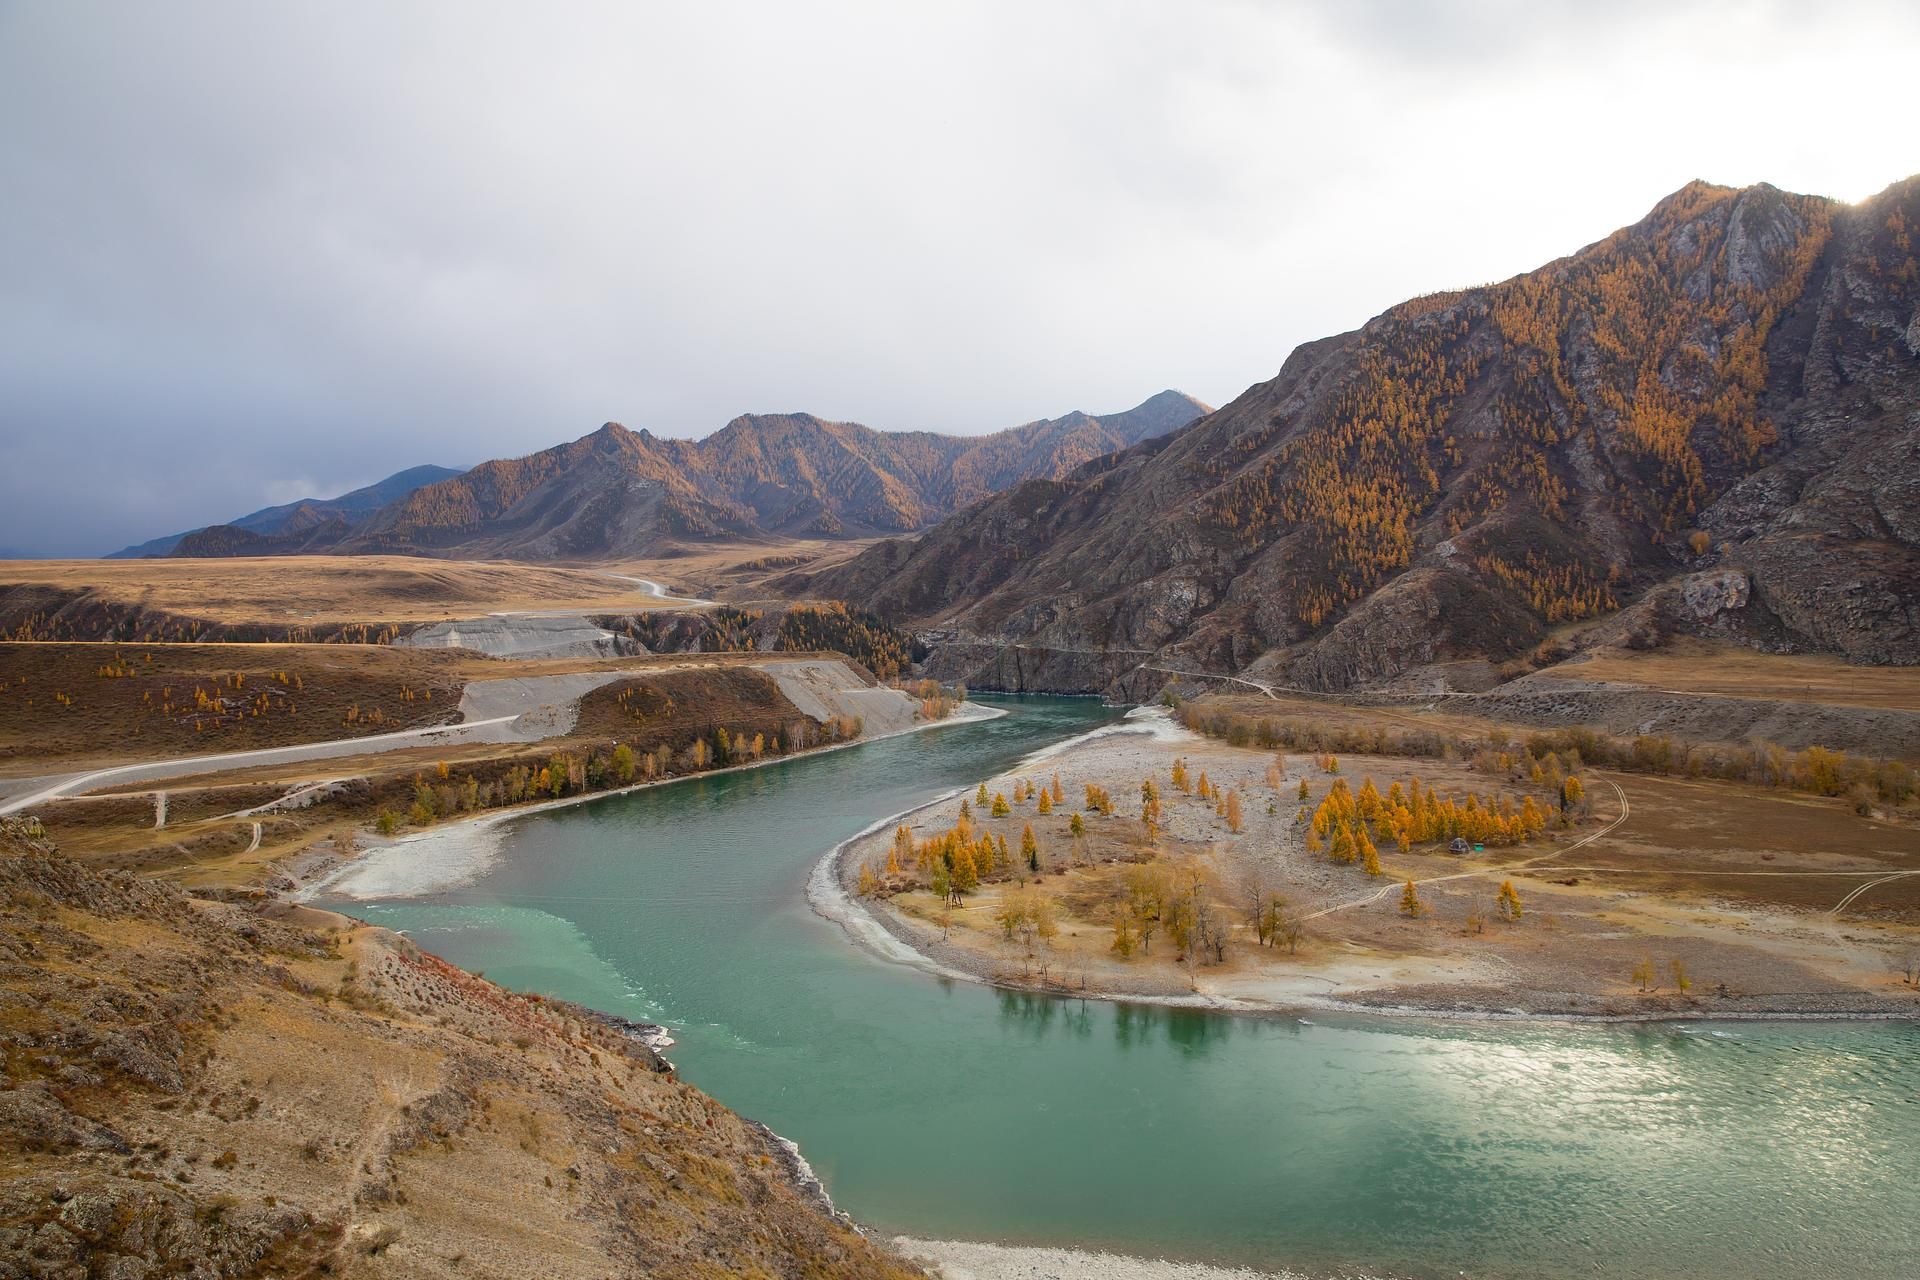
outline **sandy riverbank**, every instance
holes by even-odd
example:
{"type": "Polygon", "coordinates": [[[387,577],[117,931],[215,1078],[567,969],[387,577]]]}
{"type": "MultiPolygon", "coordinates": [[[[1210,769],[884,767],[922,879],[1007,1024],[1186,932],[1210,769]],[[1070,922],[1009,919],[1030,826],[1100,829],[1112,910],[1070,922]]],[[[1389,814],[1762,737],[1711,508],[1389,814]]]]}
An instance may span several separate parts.
{"type": "Polygon", "coordinates": [[[1298,1273],[1257,1271],[1071,1249],[1011,1246],[976,1242],[926,1240],[900,1237],[891,1242],[904,1256],[933,1270],[943,1280],[1297,1280],[1298,1273]]]}
{"type": "MultiPolygon", "coordinates": [[[[947,976],[1024,989],[1250,1012],[1331,1011],[1416,1017],[1638,1021],[1672,1019],[1920,1017],[1920,993],[1899,981],[1900,954],[1920,943],[1920,931],[1906,924],[1836,922],[1813,910],[1678,891],[1656,878],[1564,875],[1564,862],[1605,858],[1631,828],[1624,799],[1598,805],[1587,826],[1488,858],[1464,861],[1437,854],[1383,855],[1387,874],[1376,880],[1307,852],[1295,815],[1294,791],[1303,776],[1318,797],[1331,780],[1306,757],[1286,756],[1281,801],[1263,777],[1272,756],[1191,736],[1154,709],[1140,709],[1125,722],[1047,749],[987,784],[989,792],[1010,792],[1014,779],[1060,776],[1069,798],[1050,819],[1026,809],[979,825],[1017,839],[1032,824],[1055,862],[1040,884],[1062,907],[1061,933],[1052,946],[1022,947],[993,924],[994,908],[1013,885],[986,885],[944,920],[925,891],[878,900],[857,897],[859,869],[883,857],[896,825],[905,824],[917,840],[951,827],[970,786],[877,824],[829,853],[809,880],[809,899],[817,910],[881,956],[947,976]],[[1233,834],[1207,803],[1171,795],[1164,845],[1211,859],[1222,886],[1222,910],[1233,911],[1233,885],[1256,871],[1309,920],[1298,954],[1258,946],[1246,924],[1238,924],[1224,963],[1187,968],[1164,955],[1121,959],[1110,952],[1109,914],[1091,904],[1112,893],[1125,864],[1097,866],[1101,823],[1138,827],[1110,817],[1089,824],[1096,865],[1067,867],[1057,854],[1085,783],[1105,786],[1131,810],[1143,776],[1165,781],[1176,756],[1249,797],[1245,830],[1233,834]],[[1504,878],[1516,881],[1528,906],[1521,921],[1489,919],[1493,891],[1504,878]],[[1399,886],[1407,877],[1419,881],[1428,912],[1416,921],[1398,912],[1399,886]],[[1631,975],[1649,961],[1663,990],[1640,992],[1631,975]],[[1692,989],[1676,992],[1668,975],[1678,960],[1692,989]]],[[[1427,784],[1463,789],[1476,781],[1453,765],[1356,757],[1346,768],[1387,782],[1420,768],[1427,784]]],[[[1875,871],[1807,871],[1842,894],[1875,871]]]]}

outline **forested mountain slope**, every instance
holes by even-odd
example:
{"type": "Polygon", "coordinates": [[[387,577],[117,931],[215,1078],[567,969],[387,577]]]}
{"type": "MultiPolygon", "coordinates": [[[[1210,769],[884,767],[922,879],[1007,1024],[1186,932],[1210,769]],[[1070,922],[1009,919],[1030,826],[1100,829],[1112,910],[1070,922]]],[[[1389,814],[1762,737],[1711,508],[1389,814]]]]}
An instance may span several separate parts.
{"type": "Polygon", "coordinates": [[[1058,478],[1089,459],[1187,424],[1209,409],[1181,393],[1167,391],[1124,413],[1098,418],[1078,412],[980,437],[884,431],[802,415],[744,415],[702,441],[663,438],[610,423],[584,438],[521,458],[490,461],[452,478],[419,488],[362,522],[273,539],[216,527],[181,549],[190,554],[264,554],[300,551],[403,553],[530,559],[596,558],[654,553],[675,542],[766,534],[861,535],[916,530],[1009,483],[1032,477],[1058,478]]]}
{"type": "Polygon", "coordinates": [[[888,541],[791,589],[849,600],[930,632],[933,669],[987,686],[1094,690],[1125,682],[1139,662],[1217,671],[1264,670],[1315,688],[1349,687],[1450,657],[1520,655],[1572,623],[1613,639],[1646,643],[1675,628],[1726,636],[1762,647],[1836,652],[1858,662],[1920,662],[1920,179],[1907,179],[1857,207],[1760,186],[1737,190],[1695,182],[1660,202],[1644,220],[1570,256],[1500,284],[1414,299],[1345,334],[1299,347],[1276,376],[1180,433],[1089,464],[1064,480],[1024,482],[911,540],[888,541]]]}

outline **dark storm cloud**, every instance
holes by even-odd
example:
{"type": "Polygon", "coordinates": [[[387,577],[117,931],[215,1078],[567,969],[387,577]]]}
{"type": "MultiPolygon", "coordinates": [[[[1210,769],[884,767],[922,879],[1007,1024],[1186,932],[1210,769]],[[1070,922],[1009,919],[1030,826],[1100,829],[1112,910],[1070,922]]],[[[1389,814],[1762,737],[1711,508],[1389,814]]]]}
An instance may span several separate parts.
{"type": "Polygon", "coordinates": [[[331,493],[419,462],[460,463],[547,446],[613,418],[672,434],[704,434],[740,411],[805,410],[886,427],[980,432],[1067,409],[1118,409],[1168,384],[1220,402],[1274,371],[1294,343],[1352,326],[1401,296],[1518,272],[1607,232],[1692,176],[1863,196],[1912,167],[1900,123],[1916,20],[1909,6],[1626,5],[1112,4],[593,6],[0,3],[0,549],[88,554],[310,492],[331,493]]]}

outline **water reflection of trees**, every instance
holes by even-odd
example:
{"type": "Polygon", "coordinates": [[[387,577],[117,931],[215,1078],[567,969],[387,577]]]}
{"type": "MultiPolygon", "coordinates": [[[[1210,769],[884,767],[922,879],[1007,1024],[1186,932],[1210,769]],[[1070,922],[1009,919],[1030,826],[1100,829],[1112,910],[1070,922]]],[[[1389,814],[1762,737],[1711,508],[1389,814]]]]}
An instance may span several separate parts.
{"type": "Polygon", "coordinates": [[[1003,1027],[1019,1031],[1032,1040],[1042,1038],[1055,1030],[1082,1038],[1092,1037],[1102,1018],[1110,1019],[1115,1042],[1120,1048],[1144,1047],[1161,1039],[1189,1057],[1205,1055],[1231,1035],[1234,1019],[1217,1013],[1155,1005],[1099,1002],[1004,989],[996,992],[1003,1027]]]}

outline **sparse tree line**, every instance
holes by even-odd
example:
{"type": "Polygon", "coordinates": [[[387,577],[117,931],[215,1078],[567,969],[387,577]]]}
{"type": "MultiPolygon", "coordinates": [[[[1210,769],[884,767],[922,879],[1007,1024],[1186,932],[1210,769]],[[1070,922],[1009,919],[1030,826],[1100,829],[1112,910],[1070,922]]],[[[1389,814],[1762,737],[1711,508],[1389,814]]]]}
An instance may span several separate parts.
{"type": "Polygon", "coordinates": [[[39,609],[0,621],[0,641],[148,643],[273,643],[296,644],[321,643],[375,645],[390,645],[402,630],[398,623],[343,623],[319,626],[221,622],[174,615],[132,604],[94,602],[77,609],[50,613],[39,609]]]}
{"type": "Polygon", "coordinates": [[[1849,799],[1857,808],[1877,802],[1892,806],[1906,805],[1916,797],[1916,771],[1903,761],[1854,755],[1815,745],[1796,752],[1772,742],[1690,743],[1662,735],[1615,736],[1580,727],[1528,732],[1521,738],[1497,726],[1484,735],[1470,736],[1378,725],[1344,725],[1286,717],[1264,717],[1185,701],[1175,713],[1191,729],[1236,745],[1299,751],[1401,756],[1459,760],[1483,772],[1534,779],[1535,767],[1558,767],[1563,775],[1588,766],[1644,774],[1730,781],[1849,799]]]}
{"type": "MultiPolygon", "coordinates": [[[[908,827],[899,825],[883,860],[871,857],[859,870],[858,887],[862,896],[887,896],[910,889],[927,888],[945,905],[956,906],[986,882],[1014,881],[1021,886],[1058,868],[1057,859],[1045,850],[1031,822],[1024,823],[1017,852],[1010,845],[1005,833],[991,833],[976,818],[976,807],[995,819],[1007,818],[1031,800],[1036,815],[1051,815],[1066,804],[1066,794],[1056,773],[1048,784],[1018,778],[1010,792],[989,793],[983,781],[971,799],[963,798],[956,821],[947,830],[916,840],[908,827]]],[[[1078,813],[1069,816],[1067,862],[1078,863],[1085,855],[1086,820],[1078,813]]],[[[1085,813],[1100,814],[1095,795],[1099,788],[1088,787],[1085,813]]]]}
{"type": "Polygon", "coordinates": [[[927,721],[938,721],[948,718],[968,698],[965,684],[945,685],[933,679],[922,679],[917,681],[896,681],[896,687],[918,700],[918,718],[927,721]]]}
{"type": "Polygon", "coordinates": [[[803,718],[775,728],[712,729],[645,744],[608,742],[591,748],[554,751],[544,759],[486,760],[459,774],[445,761],[430,774],[415,774],[404,793],[389,796],[377,811],[376,829],[390,835],[406,826],[425,826],[447,818],[517,804],[550,800],[747,764],[856,739],[863,729],[858,718],[837,716],[821,723],[803,718]]]}
{"type": "Polygon", "coordinates": [[[1662,977],[1662,968],[1656,964],[1652,957],[1648,956],[1636,962],[1631,973],[1631,979],[1637,991],[1643,994],[1657,994],[1665,982],[1670,982],[1675,992],[1684,995],[1691,990],[1692,980],[1685,963],[1678,957],[1670,958],[1664,968],[1665,978],[1662,977]]]}
{"type": "Polygon", "coordinates": [[[1568,827],[1587,810],[1584,786],[1576,775],[1558,775],[1537,767],[1537,782],[1550,786],[1558,801],[1543,808],[1529,793],[1516,806],[1509,795],[1485,796],[1469,792],[1463,802],[1421,786],[1418,778],[1410,779],[1405,789],[1396,780],[1383,797],[1370,777],[1363,778],[1361,789],[1353,793],[1344,778],[1336,778],[1308,822],[1307,847],[1310,852],[1326,852],[1335,862],[1365,861],[1370,874],[1380,874],[1372,836],[1390,837],[1400,853],[1410,852],[1413,845],[1461,839],[1497,847],[1512,847],[1539,836],[1550,824],[1568,827]]]}

